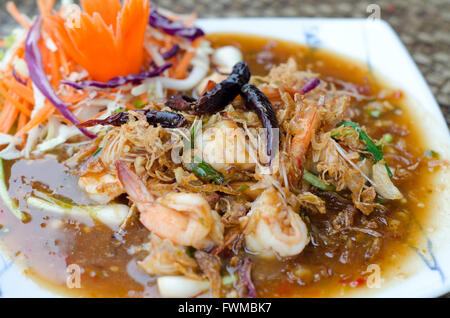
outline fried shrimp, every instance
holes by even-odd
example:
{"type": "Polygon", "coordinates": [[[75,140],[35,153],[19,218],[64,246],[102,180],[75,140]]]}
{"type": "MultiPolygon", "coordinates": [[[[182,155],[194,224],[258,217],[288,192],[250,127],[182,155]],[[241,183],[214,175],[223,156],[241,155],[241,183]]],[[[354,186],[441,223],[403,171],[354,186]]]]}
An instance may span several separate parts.
{"type": "Polygon", "coordinates": [[[99,173],[95,172],[81,176],[78,181],[78,185],[90,198],[98,203],[102,204],[106,204],[114,199],[124,192],[124,191],[118,178],[117,177],[106,172],[101,172],[99,173]]]}
{"type": "Polygon", "coordinates": [[[299,215],[284,203],[279,193],[272,187],[265,190],[253,203],[249,213],[245,230],[245,241],[248,249],[262,257],[267,258],[272,258],[278,255],[282,257],[294,256],[300,254],[308,243],[309,239],[307,227],[299,215]]]}
{"type": "Polygon", "coordinates": [[[294,123],[293,136],[291,144],[292,155],[295,160],[296,165],[299,167],[302,165],[305,155],[309,147],[311,140],[314,135],[315,131],[318,127],[320,123],[317,110],[313,108],[309,108],[304,112],[299,112],[293,119],[294,123]]]}
{"type": "Polygon", "coordinates": [[[216,211],[212,210],[207,202],[200,194],[183,192],[177,193],[173,192],[166,195],[155,200],[139,177],[125,164],[118,160],[116,164],[120,181],[131,199],[137,206],[141,213],[140,218],[141,223],[149,230],[162,238],[168,238],[173,244],[181,246],[191,246],[197,248],[207,248],[223,242],[223,226],[216,211]]]}

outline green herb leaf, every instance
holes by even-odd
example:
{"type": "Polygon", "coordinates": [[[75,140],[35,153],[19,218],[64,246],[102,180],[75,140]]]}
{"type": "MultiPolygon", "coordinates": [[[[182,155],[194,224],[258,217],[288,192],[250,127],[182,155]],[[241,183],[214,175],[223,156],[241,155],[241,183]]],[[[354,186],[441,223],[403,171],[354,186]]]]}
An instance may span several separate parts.
{"type": "Polygon", "coordinates": [[[99,153],[102,151],[102,147],[98,147],[95,152],[94,152],[92,156],[94,157],[99,153]]]}
{"type": "Polygon", "coordinates": [[[15,41],[15,35],[11,34],[11,35],[4,37],[5,43],[6,41],[5,45],[6,50],[7,49],[11,48],[15,41]]]}
{"type": "Polygon", "coordinates": [[[387,134],[384,134],[380,140],[380,143],[383,144],[384,144],[392,142],[394,138],[393,137],[390,133],[385,133],[387,134]]]}
{"type": "Polygon", "coordinates": [[[247,184],[244,184],[240,186],[237,190],[238,192],[242,192],[241,193],[246,191],[249,187],[247,184]]]}
{"type": "Polygon", "coordinates": [[[215,183],[215,184],[219,185],[224,184],[225,180],[221,173],[217,171],[211,166],[207,163],[194,156],[194,162],[188,164],[188,167],[195,175],[204,180],[215,183]]]}
{"type": "Polygon", "coordinates": [[[342,133],[338,132],[336,133],[332,135],[331,134],[331,138],[333,138],[341,136],[341,134],[342,133]]]}
{"type": "Polygon", "coordinates": [[[112,112],[116,114],[119,113],[123,112],[127,109],[124,108],[119,108],[115,110],[112,112]]]}
{"type": "Polygon", "coordinates": [[[236,275],[227,275],[222,277],[222,284],[225,285],[231,285],[236,283],[237,281],[236,277],[234,276],[236,275]]]}
{"type": "Polygon", "coordinates": [[[138,100],[137,102],[136,100],[135,107],[140,108],[141,108],[145,105],[144,104],[141,100],[138,100]]]}
{"type": "Polygon", "coordinates": [[[192,258],[195,258],[195,255],[194,255],[196,251],[197,250],[193,247],[192,246],[188,246],[186,250],[187,255],[192,258]]]}
{"type": "Polygon", "coordinates": [[[424,156],[430,159],[439,159],[440,155],[436,151],[428,149],[424,151],[424,156]]]}
{"type": "Polygon", "coordinates": [[[378,118],[379,118],[379,117],[381,113],[381,111],[377,110],[371,110],[369,113],[371,117],[378,118]]]}
{"type": "MultiPolygon", "coordinates": [[[[359,139],[364,141],[366,144],[367,149],[374,157],[377,163],[383,159],[382,145],[375,145],[374,143],[366,133],[361,129],[357,123],[349,121],[344,120],[337,125],[338,127],[343,125],[346,127],[352,127],[359,135],[359,139]]],[[[389,175],[389,177],[392,177],[392,173],[386,163],[385,165],[389,175]]]]}
{"type": "Polygon", "coordinates": [[[195,144],[194,146],[195,137],[197,133],[199,127],[199,123],[201,123],[201,121],[195,121],[192,126],[190,133],[190,137],[191,149],[194,149],[195,144]]]}
{"type": "Polygon", "coordinates": [[[311,173],[307,171],[305,171],[302,177],[302,179],[314,186],[324,191],[335,191],[335,187],[332,185],[330,185],[320,180],[318,177],[311,173]]]}

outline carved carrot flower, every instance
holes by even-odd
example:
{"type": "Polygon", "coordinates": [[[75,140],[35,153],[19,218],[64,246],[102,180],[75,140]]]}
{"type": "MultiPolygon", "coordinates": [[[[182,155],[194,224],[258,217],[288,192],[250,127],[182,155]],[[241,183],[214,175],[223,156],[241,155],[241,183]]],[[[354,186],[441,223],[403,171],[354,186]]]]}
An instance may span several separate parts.
{"type": "Polygon", "coordinates": [[[64,23],[67,21],[60,15],[55,13],[49,17],[48,22],[49,29],[54,31],[57,39],[69,56],[78,64],[88,71],[91,78],[98,81],[106,81],[117,76],[124,76],[130,74],[139,73],[142,65],[144,49],[143,44],[148,20],[150,5],[148,0],[125,0],[122,7],[119,0],[81,0],[82,11],[79,16],[79,23],[64,23]]]}

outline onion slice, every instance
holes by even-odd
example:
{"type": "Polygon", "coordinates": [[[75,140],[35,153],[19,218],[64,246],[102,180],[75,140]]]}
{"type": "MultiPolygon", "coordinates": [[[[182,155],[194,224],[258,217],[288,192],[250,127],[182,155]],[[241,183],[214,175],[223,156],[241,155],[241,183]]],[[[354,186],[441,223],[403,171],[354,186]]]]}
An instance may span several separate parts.
{"type": "Polygon", "coordinates": [[[182,276],[162,276],[157,279],[157,283],[158,289],[162,297],[171,298],[179,298],[194,297],[207,291],[210,287],[210,282],[206,280],[198,280],[192,279],[182,276]]]}
{"type": "MultiPolygon", "coordinates": [[[[54,91],[45,73],[42,62],[42,57],[38,45],[41,35],[42,18],[39,14],[31,27],[26,38],[25,45],[25,59],[29,72],[30,79],[38,89],[59,111],[62,115],[75,125],[80,122],[73,113],[69,110],[68,105],[59,98],[54,91]]],[[[96,137],[96,135],[92,134],[83,128],[79,128],[83,134],[92,139],[96,137]]]]}
{"type": "Polygon", "coordinates": [[[83,89],[88,87],[107,88],[114,88],[132,82],[136,84],[139,83],[148,78],[157,77],[167,69],[172,66],[172,63],[167,63],[152,70],[142,72],[138,74],[131,74],[124,76],[118,76],[111,79],[106,82],[93,81],[89,80],[80,82],[78,83],[70,81],[61,81],[62,84],[68,85],[76,89],[83,89]]]}
{"type": "Polygon", "coordinates": [[[372,166],[372,177],[375,184],[375,189],[383,198],[391,200],[402,199],[403,197],[402,193],[399,190],[392,182],[388,174],[388,172],[383,164],[379,162],[372,166]]]}
{"type": "Polygon", "coordinates": [[[179,36],[187,39],[190,41],[194,41],[196,38],[204,35],[204,32],[200,28],[194,27],[187,27],[183,25],[180,21],[173,21],[162,15],[152,6],[150,10],[149,21],[150,26],[160,29],[166,33],[172,35],[179,36]]]}

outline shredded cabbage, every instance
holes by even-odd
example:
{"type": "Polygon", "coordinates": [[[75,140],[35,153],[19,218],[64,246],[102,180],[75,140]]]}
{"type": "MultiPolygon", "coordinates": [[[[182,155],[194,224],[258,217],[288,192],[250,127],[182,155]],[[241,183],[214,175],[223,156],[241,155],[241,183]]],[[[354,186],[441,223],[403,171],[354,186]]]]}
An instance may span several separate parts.
{"type": "Polygon", "coordinates": [[[39,191],[35,191],[35,194],[40,197],[31,196],[27,199],[27,203],[31,206],[57,214],[74,217],[89,217],[99,221],[111,228],[115,229],[125,222],[129,214],[129,207],[125,205],[121,204],[97,205],[79,206],[64,202],[39,191]]]}
{"type": "Polygon", "coordinates": [[[20,211],[17,205],[11,198],[9,195],[6,184],[6,180],[4,170],[3,161],[0,157],[0,197],[10,212],[12,212],[17,218],[23,222],[27,221],[28,217],[24,212],[20,211]]]}

